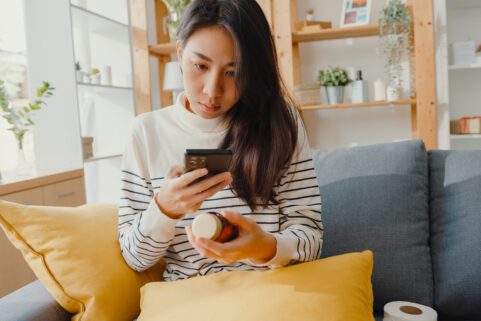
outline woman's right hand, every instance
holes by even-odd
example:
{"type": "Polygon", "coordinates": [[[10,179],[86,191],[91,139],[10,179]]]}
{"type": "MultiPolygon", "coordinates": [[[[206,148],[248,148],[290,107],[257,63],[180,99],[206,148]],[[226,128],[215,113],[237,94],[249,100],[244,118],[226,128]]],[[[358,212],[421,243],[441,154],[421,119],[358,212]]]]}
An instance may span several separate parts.
{"type": "Polygon", "coordinates": [[[204,176],[209,172],[204,168],[195,170],[184,174],[181,166],[172,166],[169,169],[165,179],[163,180],[159,191],[155,197],[155,200],[159,208],[163,213],[171,218],[178,219],[187,213],[192,213],[197,211],[204,201],[229,185],[232,181],[232,177],[230,173],[226,172],[218,174],[191,185],[189,185],[197,179],[204,176]]]}

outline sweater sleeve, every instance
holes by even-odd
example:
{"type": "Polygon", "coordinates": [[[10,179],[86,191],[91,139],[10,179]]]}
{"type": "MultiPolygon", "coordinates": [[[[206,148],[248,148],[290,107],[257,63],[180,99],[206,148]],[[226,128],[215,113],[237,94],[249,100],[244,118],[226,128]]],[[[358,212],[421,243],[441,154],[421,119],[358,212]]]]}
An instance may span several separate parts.
{"type": "Polygon", "coordinates": [[[267,266],[275,268],[299,262],[315,260],[320,257],[322,245],[323,229],[321,214],[322,205],[319,187],[305,130],[298,116],[298,142],[289,167],[281,179],[277,189],[277,199],[279,203],[279,210],[281,214],[280,231],[272,234],[276,237],[277,249],[275,256],[268,262],[261,264],[252,263],[257,266],[267,266]]]}
{"type": "Polygon", "coordinates": [[[161,212],[155,201],[152,185],[152,178],[149,172],[145,144],[145,133],[140,125],[138,117],[135,122],[125,147],[121,169],[121,193],[118,220],[118,237],[122,254],[127,264],[136,271],[143,271],[156,264],[165,253],[175,235],[175,226],[177,221],[170,218],[161,212]]]}

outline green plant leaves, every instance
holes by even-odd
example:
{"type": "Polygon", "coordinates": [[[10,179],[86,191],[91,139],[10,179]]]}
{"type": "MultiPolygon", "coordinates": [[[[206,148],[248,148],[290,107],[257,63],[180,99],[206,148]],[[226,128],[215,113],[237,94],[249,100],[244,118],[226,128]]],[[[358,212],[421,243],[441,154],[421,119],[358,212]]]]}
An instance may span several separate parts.
{"type": "Polygon", "coordinates": [[[35,125],[31,118],[31,111],[38,110],[42,108],[41,104],[46,106],[46,103],[40,98],[45,97],[51,97],[55,88],[50,86],[49,82],[43,81],[41,87],[37,88],[37,98],[33,102],[28,102],[28,106],[18,107],[9,107],[5,88],[3,87],[4,82],[0,79],[0,106],[5,114],[1,116],[13,127],[8,128],[8,130],[12,131],[17,139],[17,140],[20,145],[24,135],[29,129],[29,127],[35,125]]]}
{"type": "Polygon", "coordinates": [[[348,85],[351,81],[349,77],[348,71],[339,67],[329,67],[328,69],[319,71],[318,79],[321,86],[344,86],[348,85]]]}

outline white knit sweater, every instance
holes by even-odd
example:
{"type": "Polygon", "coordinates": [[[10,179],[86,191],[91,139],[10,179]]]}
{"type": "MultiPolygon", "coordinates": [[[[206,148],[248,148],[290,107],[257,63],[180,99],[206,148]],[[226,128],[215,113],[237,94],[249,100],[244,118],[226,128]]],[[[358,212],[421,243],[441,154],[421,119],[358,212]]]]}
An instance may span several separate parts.
{"type": "Polygon", "coordinates": [[[135,120],[126,146],[122,164],[122,184],[118,224],[119,240],[123,256],[129,266],[135,270],[142,271],[152,266],[163,257],[167,263],[163,278],[169,281],[222,271],[241,270],[259,270],[273,268],[303,261],[315,260],[320,257],[323,231],[321,216],[321,202],[319,189],[304,128],[299,120],[299,139],[291,165],[278,186],[274,189],[279,205],[271,205],[265,209],[259,208],[253,213],[244,201],[235,195],[230,187],[219,192],[204,202],[197,213],[189,213],[179,220],[173,220],[160,211],[154,199],[169,167],[173,165],[183,165],[184,149],[197,148],[207,149],[217,148],[226,131],[219,118],[206,120],[187,110],[185,106],[185,97],[182,93],[174,105],[160,110],[139,115],[135,120]],[[183,227],[190,225],[196,214],[209,210],[217,211],[228,210],[237,211],[256,222],[265,231],[275,236],[277,241],[277,250],[275,255],[268,263],[258,265],[248,260],[242,260],[229,265],[219,263],[215,260],[203,257],[190,245],[183,227]]]}

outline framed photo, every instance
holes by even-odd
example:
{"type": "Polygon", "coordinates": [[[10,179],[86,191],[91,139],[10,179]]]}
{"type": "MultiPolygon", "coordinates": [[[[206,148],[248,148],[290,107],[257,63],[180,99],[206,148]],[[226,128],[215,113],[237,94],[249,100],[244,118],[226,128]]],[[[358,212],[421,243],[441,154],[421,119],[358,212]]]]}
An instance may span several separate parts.
{"type": "Polygon", "coordinates": [[[371,0],[343,0],[343,4],[341,20],[340,27],[345,27],[365,25],[369,24],[370,15],[371,7],[371,0]]]}

